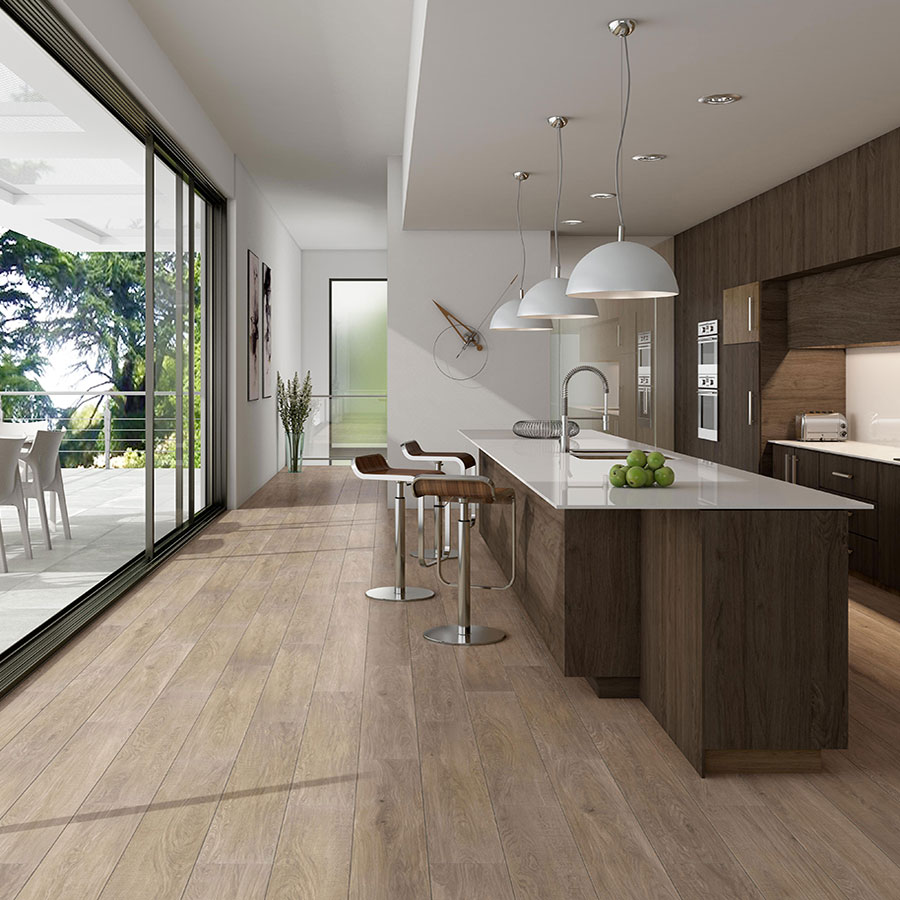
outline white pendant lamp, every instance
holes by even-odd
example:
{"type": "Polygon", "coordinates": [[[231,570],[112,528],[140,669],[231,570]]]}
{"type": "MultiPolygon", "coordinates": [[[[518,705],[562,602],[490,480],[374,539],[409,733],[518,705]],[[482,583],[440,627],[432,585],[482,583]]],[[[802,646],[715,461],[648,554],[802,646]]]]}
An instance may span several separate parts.
{"type": "Polygon", "coordinates": [[[513,174],[517,182],[516,209],[517,229],[522,249],[522,268],[520,278],[519,298],[508,301],[500,306],[491,318],[490,330],[513,331],[553,331],[553,324],[548,318],[523,318],[519,316],[518,311],[521,299],[524,295],[524,282],[526,263],[526,248],[521,226],[520,206],[522,182],[528,179],[530,173],[522,171],[518,171],[513,174]]]}
{"type": "Polygon", "coordinates": [[[621,155],[630,99],[631,75],[627,38],[633,33],[636,23],[630,19],[617,19],[608,23],[612,35],[622,38],[622,49],[625,72],[625,91],[620,133],[616,153],[615,168],[616,196],[619,220],[617,241],[602,245],[591,251],[576,264],[568,283],[569,297],[601,299],[639,299],[678,295],[679,289],[674,273],[662,256],[650,248],[624,239],[625,228],[622,210],[620,181],[621,155]]]}
{"type": "Polygon", "coordinates": [[[557,191],[554,222],[554,238],[556,257],[554,275],[534,285],[524,296],[518,308],[518,316],[522,318],[535,319],[581,319],[598,317],[599,313],[595,302],[590,299],[574,298],[567,296],[568,280],[560,277],[559,216],[563,178],[562,130],[569,121],[563,116],[553,116],[548,119],[548,124],[557,131],[557,191]]]}

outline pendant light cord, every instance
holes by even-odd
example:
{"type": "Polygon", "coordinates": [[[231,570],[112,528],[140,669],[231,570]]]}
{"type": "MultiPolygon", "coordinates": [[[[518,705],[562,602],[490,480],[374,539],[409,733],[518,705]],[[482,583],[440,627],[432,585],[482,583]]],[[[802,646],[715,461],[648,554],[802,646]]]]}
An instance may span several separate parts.
{"type": "Polygon", "coordinates": [[[622,207],[620,175],[621,171],[621,154],[629,108],[631,88],[631,73],[628,46],[628,37],[622,35],[622,50],[620,68],[620,83],[624,83],[624,98],[621,102],[621,128],[616,152],[615,175],[615,188],[619,223],[618,236],[619,241],[624,240],[624,220],[622,207]],[[624,65],[624,79],[621,75],[621,69],[624,65]]]}
{"type": "Polygon", "coordinates": [[[562,137],[562,127],[557,127],[558,147],[558,185],[556,201],[554,227],[554,237],[556,260],[555,277],[560,277],[560,261],[559,230],[559,218],[561,202],[561,195],[563,180],[563,160],[562,137]]]}
{"type": "Polygon", "coordinates": [[[517,228],[522,250],[522,264],[520,284],[520,290],[524,295],[524,280],[526,272],[526,246],[521,224],[520,208],[520,204],[522,180],[517,180],[516,214],[517,228]]]}

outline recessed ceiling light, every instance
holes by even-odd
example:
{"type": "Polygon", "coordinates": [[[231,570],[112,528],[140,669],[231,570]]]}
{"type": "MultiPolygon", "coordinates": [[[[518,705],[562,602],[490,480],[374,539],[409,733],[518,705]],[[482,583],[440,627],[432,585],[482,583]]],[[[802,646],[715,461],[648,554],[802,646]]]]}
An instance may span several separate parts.
{"type": "Polygon", "coordinates": [[[583,220],[575,219],[562,220],[561,224],[568,226],[574,226],[578,225],[583,224],[583,220]]]}
{"type": "Polygon", "coordinates": [[[633,161],[658,161],[666,159],[666,154],[640,154],[632,156],[633,161]]]}
{"type": "Polygon", "coordinates": [[[727,105],[738,101],[742,99],[742,95],[733,93],[717,93],[698,98],[699,103],[711,105],[727,105]]]}
{"type": "Polygon", "coordinates": [[[616,195],[614,192],[597,192],[590,194],[590,199],[615,199],[616,195]]]}

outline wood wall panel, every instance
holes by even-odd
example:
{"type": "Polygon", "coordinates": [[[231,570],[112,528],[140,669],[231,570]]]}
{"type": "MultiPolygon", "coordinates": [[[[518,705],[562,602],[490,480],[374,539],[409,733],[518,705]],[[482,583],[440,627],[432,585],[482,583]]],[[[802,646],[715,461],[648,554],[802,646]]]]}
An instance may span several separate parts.
{"type": "Polygon", "coordinates": [[[900,341],[900,256],[889,256],[788,281],[788,334],[790,346],[799,348],[861,345],[900,341]]]}
{"type": "Polygon", "coordinates": [[[676,450],[718,462],[725,453],[718,444],[698,440],[696,433],[696,323],[700,320],[722,317],[722,292],[727,288],[752,281],[785,278],[805,274],[810,270],[843,265],[870,255],[900,251],[900,128],[675,236],[675,267],[681,291],[676,303],[676,450]]]}

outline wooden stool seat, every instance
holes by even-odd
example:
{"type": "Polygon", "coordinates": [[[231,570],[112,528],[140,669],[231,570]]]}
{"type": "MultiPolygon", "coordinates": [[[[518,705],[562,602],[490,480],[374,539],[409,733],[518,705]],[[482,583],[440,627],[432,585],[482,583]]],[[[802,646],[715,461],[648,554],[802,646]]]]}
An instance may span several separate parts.
{"type": "MultiPolygon", "coordinates": [[[[458,587],[458,622],[454,625],[444,625],[425,630],[424,637],[433,642],[461,646],[495,643],[504,639],[505,633],[499,629],[471,624],[471,590],[472,586],[490,590],[505,590],[512,586],[515,580],[516,536],[516,498],[513,489],[496,489],[490,479],[482,476],[436,476],[431,474],[417,478],[413,483],[413,493],[418,497],[433,496],[438,501],[456,502],[459,506],[458,534],[458,579],[455,585],[444,578],[441,569],[441,559],[437,563],[438,577],[442,584],[458,587]],[[512,507],[512,520],[510,525],[512,570],[509,580],[505,585],[471,585],[471,558],[470,535],[474,522],[469,513],[469,504],[479,504],[506,504],[512,507]]],[[[442,543],[442,533],[439,538],[442,543]]]]}
{"type": "Polygon", "coordinates": [[[410,459],[414,459],[437,463],[452,461],[460,464],[463,470],[471,469],[476,466],[476,459],[472,454],[462,451],[424,451],[416,440],[404,442],[401,448],[405,456],[410,459]]]}

